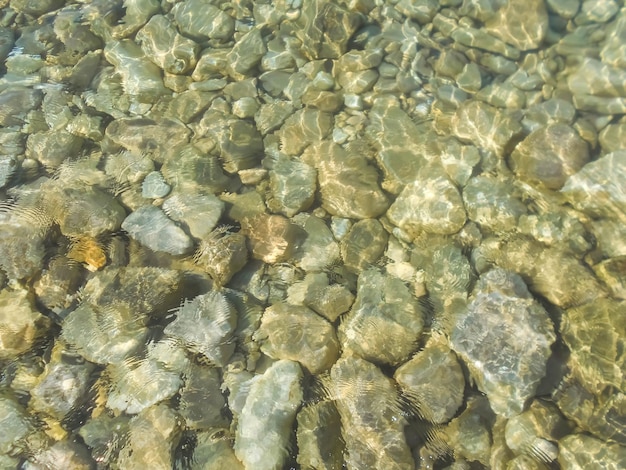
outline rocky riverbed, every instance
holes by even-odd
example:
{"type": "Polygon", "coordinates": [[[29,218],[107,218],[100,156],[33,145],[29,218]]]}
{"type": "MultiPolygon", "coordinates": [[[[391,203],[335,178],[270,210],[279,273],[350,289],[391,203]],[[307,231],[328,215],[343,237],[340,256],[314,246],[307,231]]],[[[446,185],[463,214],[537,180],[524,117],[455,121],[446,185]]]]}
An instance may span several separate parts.
{"type": "Polygon", "coordinates": [[[623,0],[75,0],[0,0],[0,468],[5,469],[456,469],[626,468],[626,9],[623,0]]]}

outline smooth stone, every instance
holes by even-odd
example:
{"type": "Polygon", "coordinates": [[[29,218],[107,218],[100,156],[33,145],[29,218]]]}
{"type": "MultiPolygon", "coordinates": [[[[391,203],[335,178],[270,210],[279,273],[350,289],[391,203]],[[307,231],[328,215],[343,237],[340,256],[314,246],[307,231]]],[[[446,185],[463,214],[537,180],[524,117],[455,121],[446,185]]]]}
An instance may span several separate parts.
{"type": "Polygon", "coordinates": [[[505,111],[500,110],[482,102],[474,100],[470,100],[461,104],[452,118],[452,131],[459,140],[472,143],[478,147],[491,151],[500,156],[506,154],[515,138],[521,133],[522,127],[520,123],[505,111]]]}
{"type": "Polygon", "coordinates": [[[560,16],[564,18],[569,19],[573,18],[578,12],[580,8],[581,0],[547,0],[547,4],[549,8],[560,16]]]}
{"type": "Polygon", "coordinates": [[[563,470],[572,470],[580,468],[587,468],[596,466],[599,468],[621,468],[626,466],[626,451],[623,446],[615,443],[606,442],[584,434],[570,434],[559,441],[559,453],[558,462],[563,470]]]}
{"type": "Polygon", "coordinates": [[[235,29],[235,19],[211,3],[210,0],[192,0],[176,4],[172,10],[175,21],[182,33],[199,40],[212,39],[216,39],[224,42],[230,39],[235,29]]]}
{"type": "Polygon", "coordinates": [[[190,300],[185,300],[181,306],[175,313],[175,319],[165,328],[164,333],[177,339],[187,349],[193,353],[201,355],[213,364],[220,366],[224,366],[232,354],[235,346],[230,340],[237,324],[237,311],[222,292],[211,291],[190,300]]]}
{"type": "Polygon", "coordinates": [[[292,220],[306,232],[306,237],[302,243],[297,247],[293,257],[302,269],[308,272],[316,272],[323,271],[337,264],[340,259],[340,248],[331,231],[324,220],[313,215],[302,213],[297,215],[292,220]]]}
{"type": "Polygon", "coordinates": [[[451,345],[467,365],[480,390],[487,394],[491,407],[497,414],[508,417],[518,414],[524,409],[524,403],[533,396],[540,381],[546,373],[546,362],[551,353],[550,347],[555,340],[554,327],[546,311],[533,298],[519,275],[497,268],[481,276],[466,311],[460,315],[451,335],[451,345]]]}
{"type": "Polygon", "coordinates": [[[301,157],[302,161],[318,169],[318,181],[320,188],[322,207],[335,216],[358,219],[377,217],[386,211],[389,203],[387,198],[378,184],[378,172],[363,155],[347,151],[335,143],[324,141],[309,146],[301,157]]]}
{"type": "Polygon", "coordinates": [[[332,401],[321,401],[316,403],[308,404],[299,411],[297,417],[297,437],[298,451],[297,462],[304,468],[312,468],[320,470],[329,470],[341,468],[343,464],[343,458],[345,447],[341,434],[342,425],[340,416],[335,405],[332,401]]]}
{"type": "Polygon", "coordinates": [[[549,29],[547,9],[543,0],[510,0],[500,7],[495,14],[485,22],[485,29],[490,33],[509,44],[523,51],[538,48],[542,43],[549,29]]]}
{"type": "Polygon", "coordinates": [[[232,232],[226,228],[218,228],[212,232],[202,240],[198,249],[194,255],[194,261],[209,274],[217,285],[222,286],[228,283],[232,277],[244,267],[248,261],[248,250],[246,244],[246,238],[241,232],[232,232]]]}
{"type": "Polygon", "coordinates": [[[170,192],[171,188],[165,181],[162,174],[158,171],[154,171],[146,175],[142,183],[142,197],[146,198],[151,199],[163,198],[170,192]]]}
{"type": "MultiPolygon", "coordinates": [[[[333,125],[333,116],[329,113],[324,112],[311,108],[304,108],[297,111],[287,118],[277,134],[280,139],[281,147],[281,151],[289,155],[299,155],[311,143],[317,142],[328,136],[332,129],[333,125]]],[[[304,163],[310,163],[303,159],[304,163]]]]}
{"type": "Polygon", "coordinates": [[[606,126],[599,134],[599,142],[602,148],[602,151],[608,154],[619,150],[626,149],[626,120],[621,120],[620,122],[606,126]]]}
{"type": "Polygon", "coordinates": [[[184,384],[180,391],[180,401],[179,412],[184,419],[186,428],[197,430],[206,430],[214,428],[227,426],[228,420],[221,414],[226,404],[220,388],[222,383],[218,369],[194,363],[190,363],[183,378],[184,384]]]}
{"type": "Polygon", "coordinates": [[[209,194],[177,193],[166,199],[162,206],[163,210],[168,217],[177,222],[184,224],[192,236],[199,239],[202,239],[208,236],[218,223],[225,208],[225,203],[215,196],[209,194]]]}
{"type": "Polygon", "coordinates": [[[416,343],[420,336],[424,325],[421,308],[416,298],[406,284],[393,276],[381,273],[376,269],[368,269],[359,275],[357,286],[357,297],[351,309],[339,326],[339,336],[344,352],[348,351],[369,361],[377,363],[396,365],[405,360],[414,351],[416,343]]]}
{"type": "Polygon", "coordinates": [[[260,343],[262,352],[275,359],[287,359],[298,362],[312,374],[318,374],[329,369],[339,356],[339,344],[332,324],[305,306],[298,306],[285,303],[276,303],[266,309],[261,320],[261,324],[254,336],[255,340],[260,343]]]}
{"type": "Polygon", "coordinates": [[[423,232],[448,235],[458,232],[464,225],[466,221],[466,214],[461,196],[458,190],[446,177],[435,174],[432,178],[424,176],[406,186],[387,211],[389,221],[412,236],[417,237],[423,232]]]}
{"type": "MultiPolygon", "coordinates": [[[[575,98],[578,96],[591,95],[608,98],[615,97],[626,97],[626,70],[605,64],[598,60],[590,57],[585,57],[574,71],[569,76],[567,80],[568,85],[575,98]]],[[[608,109],[609,113],[614,112],[608,109]]]]}
{"type": "Polygon", "coordinates": [[[574,20],[576,24],[597,23],[605,23],[615,16],[615,14],[620,10],[618,4],[613,0],[583,0],[580,11],[574,20]]]}
{"type": "Polygon", "coordinates": [[[533,184],[537,184],[556,191],[561,188],[570,176],[575,174],[588,162],[590,157],[588,145],[578,134],[575,130],[565,124],[557,123],[536,130],[520,143],[511,154],[510,161],[513,170],[519,178],[533,184]]]}
{"type": "Polygon", "coordinates": [[[4,290],[0,291],[0,326],[0,360],[10,360],[28,351],[40,337],[44,335],[46,329],[50,327],[48,319],[35,310],[32,297],[26,290],[21,289],[16,291],[4,290]]]}
{"type": "Polygon", "coordinates": [[[356,273],[362,272],[365,269],[375,265],[378,260],[382,255],[387,245],[388,236],[381,223],[375,219],[365,219],[357,222],[353,225],[347,235],[342,240],[340,245],[342,258],[346,267],[356,273]]]}
{"type": "Polygon", "coordinates": [[[130,421],[127,434],[124,436],[125,444],[121,449],[116,463],[122,468],[130,470],[140,470],[144,468],[163,469],[175,467],[174,455],[182,434],[182,420],[179,414],[164,403],[162,403],[144,410],[130,421]]]}
{"type": "Polygon", "coordinates": [[[455,355],[443,341],[429,341],[425,348],[396,370],[394,378],[401,388],[403,394],[416,409],[419,415],[430,422],[442,424],[450,420],[456,413],[462,404],[465,385],[465,381],[461,367],[455,355]],[[445,394],[440,390],[446,390],[445,394]]]}
{"type": "Polygon", "coordinates": [[[315,169],[303,162],[293,159],[279,153],[276,157],[264,159],[264,165],[270,169],[269,173],[270,191],[265,203],[272,212],[281,213],[288,217],[292,217],[296,214],[309,208],[314,200],[317,183],[317,175],[315,169]]]}
{"type": "Polygon", "coordinates": [[[336,405],[342,422],[342,434],[345,445],[345,464],[352,469],[387,469],[412,470],[416,467],[404,433],[406,421],[401,406],[395,383],[373,364],[356,356],[342,356],[331,369],[328,390],[336,405]]]}
{"type": "Polygon", "coordinates": [[[19,403],[8,394],[0,396],[0,421],[3,431],[0,435],[0,455],[8,454],[19,449],[21,444],[22,439],[24,439],[32,432],[33,427],[26,411],[19,403]]]}
{"type": "Polygon", "coordinates": [[[600,55],[602,62],[625,70],[626,66],[626,17],[623,11],[622,12],[614,23],[610,26],[608,28],[606,39],[600,53],[600,55]]]}
{"type": "Polygon", "coordinates": [[[239,418],[235,436],[234,450],[237,457],[247,469],[270,470],[282,467],[288,455],[289,443],[297,411],[303,399],[303,391],[300,382],[303,376],[302,369],[296,361],[280,360],[271,365],[264,373],[251,379],[247,396],[239,418]]]}
{"type": "Polygon", "coordinates": [[[522,91],[518,89],[511,84],[504,82],[505,83],[490,84],[482,88],[479,92],[475,94],[475,98],[498,108],[519,109],[526,107],[526,94],[522,91]]]}
{"type": "Polygon", "coordinates": [[[569,177],[561,191],[575,208],[594,217],[618,218],[622,223],[626,220],[626,150],[618,150],[586,164],[579,172],[569,177]]]}
{"type": "Polygon", "coordinates": [[[259,214],[258,216],[242,220],[242,229],[247,236],[252,257],[261,260],[266,263],[271,264],[283,262],[290,258],[300,241],[304,239],[304,231],[285,217],[278,215],[259,214]]]}
{"type": "Polygon", "coordinates": [[[324,273],[317,273],[308,273],[302,281],[297,282],[289,287],[287,302],[297,305],[305,305],[320,315],[333,322],[341,315],[349,310],[353,302],[355,297],[346,286],[339,284],[329,284],[328,276],[324,273]]]}
{"type": "Polygon", "coordinates": [[[526,206],[513,195],[510,182],[489,176],[481,175],[470,180],[463,190],[463,199],[468,218],[479,225],[483,229],[495,232],[505,232],[515,227],[520,216],[526,213],[526,206]]]}
{"type": "Polygon", "coordinates": [[[170,219],[165,214],[161,209],[155,206],[143,206],[130,214],[124,221],[121,226],[130,236],[141,244],[152,250],[165,252],[174,255],[182,255],[187,253],[193,248],[193,243],[189,236],[170,219]]]}

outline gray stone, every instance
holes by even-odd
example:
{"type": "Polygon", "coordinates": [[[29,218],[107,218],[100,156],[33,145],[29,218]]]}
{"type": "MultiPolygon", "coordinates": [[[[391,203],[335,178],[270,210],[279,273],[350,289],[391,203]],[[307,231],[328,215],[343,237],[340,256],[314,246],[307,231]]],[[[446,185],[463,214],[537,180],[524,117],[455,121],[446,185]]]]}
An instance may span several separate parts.
{"type": "Polygon", "coordinates": [[[369,361],[378,363],[396,365],[404,361],[414,350],[424,325],[421,308],[418,302],[407,285],[397,278],[379,272],[375,269],[368,269],[360,274],[358,279],[357,296],[352,308],[340,325],[339,336],[344,352],[349,351],[369,361]]]}
{"type": "Polygon", "coordinates": [[[203,432],[199,432],[196,436],[196,445],[194,449],[194,453],[190,463],[190,470],[204,470],[213,468],[217,469],[220,468],[232,470],[244,470],[244,466],[236,457],[231,444],[232,438],[228,430],[223,428],[218,428],[203,432]]]}
{"type": "Polygon", "coordinates": [[[549,27],[547,10],[543,0],[510,0],[502,5],[494,15],[485,22],[485,27],[488,32],[517,48],[523,51],[534,49],[540,46],[546,36],[549,27]]]}
{"type": "Polygon", "coordinates": [[[599,142],[602,148],[602,151],[607,154],[620,150],[626,149],[626,120],[621,120],[620,122],[606,126],[599,134],[599,142]]]}
{"type": "Polygon", "coordinates": [[[196,354],[201,354],[212,363],[224,367],[234,350],[234,344],[230,340],[236,326],[237,314],[235,309],[222,292],[210,291],[209,293],[198,296],[190,301],[186,300],[177,311],[175,320],[166,327],[164,332],[169,335],[178,339],[187,349],[196,354]]]}
{"type": "Polygon", "coordinates": [[[461,196],[457,188],[444,176],[439,175],[436,171],[434,175],[423,175],[417,180],[407,185],[387,211],[387,216],[392,223],[406,232],[413,237],[417,237],[421,232],[425,232],[446,235],[458,232],[464,225],[466,221],[466,215],[461,196]]]}
{"type": "Polygon", "coordinates": [[[419,415],[431,422],[440,424],[448,421],[452,418],[463,403],[465,381],[462,369],[456,357],[443,340],[430,340],[426,347],[397,369],[393,377],[401,388],[403,394],[415,408],[419,415]],[[442,393],[443,389],[447,393],[442,393]]]}
{"type": "Polygon", "coordinates": [[[24,408],[14,399],[10,396],[3,396],[0,399],[0,421],[3,431],[0,435],[0,455],[8,454],[20,449],[23,444],[22,440],[26,438],[33,430],[33,427],[24,408]]]}
{"type": "Polygon", "coordinates": [[[512,230],[517,224],[519,217],[526,213],[526,207],[520,200],[513,195],[511,181],[501,179],[486,175],[480,175],[470,180],[463,191],[463,198],[469,219],[475,222],[484,230],[495,232],[503,232],[512,230]]]}
{"type": "Polygon", "coordinates": [[[622,12],[607,32],[606,39],[602,48],[600,55],[602,62],[622,69],[626,68],[626,17],[622,12]]]}
{"type": "Polygon", "coordinates": [[[195,193],[178,193],[168,198],[163,204],[162,209],[169,218],[184,225],[192,236],[199,239],[207,237],[216,226],[221,217],[225,207],[225,204],[215,196],[195,193]]]}
{"type": "Polygon", "coordinates": [[[584,24],[592,22],[595,23],[605,23],[611,19],[618,12],[619,8],[618,4],[613,0],[583,0],[579,14],[576,16],[575,21],[578,24],[584,24]]]}
{"type": "Polygon", "coordinates": [[[410,470],[415,468],[414,461],[406,441],[404,430],[406,422],[399,401],[398,393],[392,380],[387,377],[373,364],[355,356],[344,356],[337,361],[331,370],[328,387],[330,396],[335,402],[341,418],[343,439],[346,445],[345,462],[348,468],[358,469],[371,468],[410,470]]]}
{"type": "Polygon", "coordinates": [[[154,171],[145,176],[142,185],[142,195],[144,198],[153,199],[162,198],[166,196],[170,191],[171,187],[165,181],[162,174],[158,171],[154,171]]]}
{"type": "Polygon", "coordinates": [[[227,419],[221,414],[227,404],[220,390],[221,384],[220,376],[217,369],[194,363],[190,363],[183,376],[184,384],[180,391],[180,405],[179,410],[181,415],[185,420],[185,428],[197,430],[206,430],[217,427],[223,427],[227,425],[227,419]]]}
{"type": "Polygon", "coordinates": [[[611,153],[587,164],[577,173],[569,177],[561,191],[575,208],[595,217],[619,218],[623,223],[626,219],[626,151],[620,150],[611,153]]]}
{"type": "Polygon", "coordinates": [[[339,356],[339,344],[333,326],[326,320],[305,306],[298,306],[285,303],[276,303],[266,309],[261,320],[261,324],[254,337],[260,344],[262,352],[275,359],[287,359],[298,362],[312,374],[318,374],[329,369],[339,356]]]}
{"type": "Polygon", "coordinates": [[[188,253],[193,247],[192,241],[187,234],[170,219],[165,214],[161,209],[155,206],[143,206],[132,213],[125,219],[121,226],[129,235],[143,245],[152,250],[157,251],[162,251],[174,255],[180,255],[188,253]]]}
{"type": "Polygon", "coordinates": [[[264,165],[270,169],[269,173],[270,189],[266,202],[269,209],[273,212],[281,213],[289,217],[309,208],[313,202],[317,184],[317,178],[316,171],[310,166],[303,162],[288,157],[279,153],[276,157],[264,159],[264,165]]]}
{"type": "Polygon", "coordinates": [[[611,66],[593,58],[585,57],[574,71],[569,76],[567,80],[570,89],[574,96],[595,95],[599,97],[626,97],[626,70],[611,66]]]}
{"type": "Polygon", "coordinates": [[[282,468],[288,454],[289,440],[296,413],[303,399],[303,392],[300,383],[302,376],[302,371],[298,363],[286,360],[280,360],[270,366],[262,375],[254,377],[250,382],[250,388],[240,415],[236,431],[234,448],[236,457],[244,464],[245,468],[266,469],[282,468]]]}
{"type": "Polygon", "coordinates": [[[559,455],[558,462],[564,470],[573,470],[579,468],[587,468],[590,466],[596,466],[599,468],[618,468],[626,466],[626,451],[623,446],[615,443],[607,443],[590,436],[582,434],[572,434],[567,436],[559,441],[559,455]]]}
{"type": "Polygon", "coordinates": [[[560,189],[569,177],[579,171],[588,161],[590,156],[587,143],[581,138],[575,130],[564,124],[557,123],[536,130],[520,143],[511,154],[510,161],[513,170],[523,180],[555,190],[560,189]]]}
{"type": "Polygon", "coordinates": [[[551,320],[543,308],[531,296],[521,278],[516,274],[499,269],[494,269],[481,276],[466,311],[460,314],[451,336],[452,347],[466,363],[479,389],[488,395],[490,406],[497,414],[509,417],[522,411],[527,400],[534,395],[537,385],[546,373],[546,362],[551,353],[550,347],[556,338],[551,320]]]}

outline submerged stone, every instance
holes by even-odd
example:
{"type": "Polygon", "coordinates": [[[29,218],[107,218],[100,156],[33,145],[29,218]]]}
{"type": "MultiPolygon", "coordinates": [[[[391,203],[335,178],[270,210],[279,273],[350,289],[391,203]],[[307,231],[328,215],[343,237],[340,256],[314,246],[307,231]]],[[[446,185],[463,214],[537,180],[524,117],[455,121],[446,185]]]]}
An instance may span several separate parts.
{"type": "Polygon", "coordinates": [[[556,190],[560,189],[569,177],[579,171],[589,160],[589,150],[587,144],[574,129],[564,124],[554,124],[536,130],[518,145],[511,155],[512,168],[521,179],[556,190]]]}
{"type": "Polygon", "coordinates": [[[162,251],[174,255],[180,255],[188,253],[193,247],[192,241],[187,234],[170,219],[165,214],[161,209],[155,206],[143,206],[130,214],[124,221],[121,226],[129,235],[143,245],[152,250],[157,251],[162,251]]]}
{"type": "Polygon", "coordinates": [[[286,360],[280,360],[271,365],[263,374],[255,377],[251,381],[249,391],[239,418],[236,431],[234,449],[236,455],[246,468],[265,469],[271,469],[282,468],[288,453],[288,445],[292,426],[295,419],[297,410],[301,404],[303,397],[303,392],[300,383],[302,376],[302,371],[298,363],[286,360]]]}
{"type": "Polygon", "coordinates": [[[20,289],[15,291],[4,290],[0,291],[0,360],[10,360],[30,349],[38,339],[44,336],[49,325],[49,320],[34,309],[32,296],[25,290],[20,289]]]}
{"type": "Polygon", "coordinates": [[[407,285],[397,278],[379,272],[375,269],[369,269],[359,274],[356,300],[339,328],[339,335],[344,351],[349,351],[372,362],[395,365],[406,359],[415,349],[424,325],[421,309],[416,299],[407,285]]]}
{"type": "Polygon", "coordinates": [[[318,374],[330,368],[339,356],[339,344],[333,327],[329,322],[306,307],[292,305],[285,303],[276,303],[266,309],[261,320],[261,324],[255,335],[255,340],[261,344],[261,350],[270,357],[277,359],[287,359],[300,362],[311,374],[318,374]]]}
{"type": "Polygon", "coordinates": [[[487,394],[492,409],[498,414],[509,417],[522,411],[526,400],[534,395],[537,385],[546,373],[546,362],[551,353],[550,347],[555,339],[552,322],[543,308],[533,299],[521,278],[516,274],[496,268],[481,276],[473,297],[465,312],[460,315],[450,337],[452,346],[467,364],[480,390],[487,394]]]}

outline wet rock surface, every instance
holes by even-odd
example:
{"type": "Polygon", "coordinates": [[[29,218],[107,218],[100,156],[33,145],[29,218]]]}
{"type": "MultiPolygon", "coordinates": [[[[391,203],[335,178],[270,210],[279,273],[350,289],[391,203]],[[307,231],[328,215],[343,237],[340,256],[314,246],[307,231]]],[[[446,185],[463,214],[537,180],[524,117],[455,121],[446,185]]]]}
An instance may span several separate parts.
{"type": "Polygon", "coordinates": [[[327,469],[495,468],[520,469],[624,467],[626,436],[624,368],[624,302],[626,298],[626,127],[626,20],[623,0],[298,0],[277,1],[157,0],[73,2],[10,0],[0,4],[0,468],[327,469]]]}

